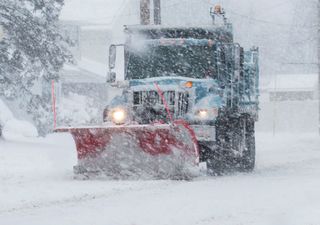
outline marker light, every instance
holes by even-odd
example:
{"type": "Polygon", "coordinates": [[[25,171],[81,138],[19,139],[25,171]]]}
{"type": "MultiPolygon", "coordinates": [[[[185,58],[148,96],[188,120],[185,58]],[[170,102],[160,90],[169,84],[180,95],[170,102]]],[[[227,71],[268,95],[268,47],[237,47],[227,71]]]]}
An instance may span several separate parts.
{"type": "Polygon", "coordinates": [[[194,87],[193,86],[193,82],[191,81],[189,81],[185,83],[185,87],[190,88],[194,87]]]}
{"type": "Polygon", "coordinates": [[[221,5],[216,5],[214,8],[214,13],[218,14],[222,14],[222,9],[221,5]]]}

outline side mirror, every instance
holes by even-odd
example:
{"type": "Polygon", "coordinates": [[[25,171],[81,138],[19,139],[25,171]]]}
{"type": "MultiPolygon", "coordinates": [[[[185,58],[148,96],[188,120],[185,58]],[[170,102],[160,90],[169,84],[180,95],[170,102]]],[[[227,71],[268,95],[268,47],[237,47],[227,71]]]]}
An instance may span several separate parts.
{"type": "Polygon", "coordinates": [[[117,82],[117,75],[121,77],[122,77],[124,71],[121,71],[121,68],[123,68],[124,60],[124,45],[122,44],[117,44],[119,45],[112,44],[114,45],[110,45],[109,50],[109,71],[107,75],[107,82],[113,84],[117,82]],[[117,53],[120,56],[118,60],[117,59],[117,53]],[[116,70],[118,74],[115,74],[117,73],[113,71],[116,70]]]}
{"type": "Polygon", "coordinates": [[[116,61],[117,49],[116,45],[111,45],[109,49],[109,69],[111,70],[115,68],[116,61]]]}
{"type": "Polygon", "coordinates": [[[107,82],[110,83],[115,83],[116,81],[116,73],[114,72],[108,72],[107,82]]]}

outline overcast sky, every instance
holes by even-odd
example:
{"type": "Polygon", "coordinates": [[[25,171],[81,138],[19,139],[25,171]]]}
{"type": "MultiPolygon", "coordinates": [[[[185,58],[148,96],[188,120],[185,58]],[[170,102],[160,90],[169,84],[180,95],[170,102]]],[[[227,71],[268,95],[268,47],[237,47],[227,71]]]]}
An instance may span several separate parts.
{"type": "MultiPolygon", "coordinates": [[[[316,61],[316,28],[311,27],[316,24],[316,0],[205,0],[162,0],[162,13],[164,25],[172,25],[185,24],[189,25],[210,24],[209,8],[215,4],[221,4],[227,12],[227,16],[234,25],[235,41],[247,48],[251,46],[259,46],[261,50],[261,68],[262,74],[266,74],[284,72],[296,73],[305,72],[316,72],[316,67],[312,66],[292,66],[287,63],[298,62],[311,63],[316,61]]],[[[122,30],[122,24],[135,24],[139,23],[139,0],[66,0],[66,5],[62,13],[62,19],[88,20],[94,23],[110,24],[118,20],[116,28],[122,30]]]]}
{"type": "Polygon", "coordinates": [[[295,73],[316,72],[318,67],[310,65],[291,65],[290,63],[302,62],[303,63],[314,63],[316,60],[316,21],[316,11],[317,9],[315,0],[222,0],[218,1],[212,0],[163,0],[164,16],[168,15],[164,20],[165,24],[171,19],[170,24],[179,23],[192,23],[199,24],[205,22],[210,24],[210,18],[208,14],[208,8],[215,4],[221,4],[225,9],[227,16],[234,25],[235,41],[240,43],[247,48],[254,45],[260,47],[261,55],[261,69],[262,75],[266,76],[273,73],[295,73]]]}

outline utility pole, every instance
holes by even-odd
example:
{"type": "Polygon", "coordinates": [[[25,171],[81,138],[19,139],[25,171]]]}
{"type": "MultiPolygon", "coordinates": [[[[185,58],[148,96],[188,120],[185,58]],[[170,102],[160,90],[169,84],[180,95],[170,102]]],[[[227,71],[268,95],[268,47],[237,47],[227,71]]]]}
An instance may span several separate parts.
{"type": "MultiPolygon", "coordinates": [[[[140,24],[143,25],[150,25],[151,21],[151,7],[150,0],[140,0],[140,24]]],[[[153,21],[154,25],[161,25],[161,0],[153,0],[153,21]]]]}
{"type": "Polygon", "coordinates": [[[319,136],[320,134],[320,0],[318,0],[318,8],[317,6],[318,10],[318,94],[319,110],[319,119],[318,124],[319,136]]]}
{"type": "Polygon", "coordinates": [[[4,37],[4,31],[2,25],[0,25],[0,40],[1,42],[4,37]]]}
{"type": "Polygon", "coordinates": [[[161,0],[153,0],[154,14],[154,24],[157,25],[161,25],[161,0]]]}
{"type": "Polygon", "coordinates": [[[140,0],[140,24],[143,25],[149,25],[150,23],[150,0],[140,0]]]}

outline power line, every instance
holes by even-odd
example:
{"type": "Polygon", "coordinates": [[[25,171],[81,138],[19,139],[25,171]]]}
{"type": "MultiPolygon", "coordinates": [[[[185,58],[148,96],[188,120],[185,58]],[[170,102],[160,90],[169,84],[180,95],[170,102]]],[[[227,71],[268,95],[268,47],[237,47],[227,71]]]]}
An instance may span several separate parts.
{"type": "Polygon", "coordinates": [[[268,13],[272,10],[284,4],[289,2],[291,0],[285,0],[283,1],[278,3],[272,6],[273,7],[265,8],[264,7],[263,12],[260,12],[259,15],[263,14],[268,13]]]}
{"type": "Polygon", "coordinates": [[[230,9],[228,9],[228,13],[230,13],[236,16],[238,16],[248,20],[252,22],[267,24],[278,26],[291,28],[293,27],[307,29],[313,29],[317,28],[317,25],[305,26],[300,26],[289,24],[275,23],[277,22],[268,21],[259,19],[245,15],[237,13],[230,9]]]}
{"type": "MultiPolygon", "coordinates": [[[[244,18],[245,19],[249,20],[252,22],[268,24],[284,27],[292,28],[292,27],[308,29],[312,29],[317,28],[317,24],[316,24],[309,26],[299,26],[290,24],[286,24],[278,23],[270,21],[259,19],[246,15],[241,14],[236,12],[236,11],[229,8],[227,9],[227,13],[233,14],[233,15],[244,18]]],[[[179,5],[189,1],[190,0],[183,0],[178,3],[173,4],[175,5],[179,5]]],[[[272,8],[279,6],[277,5],[283,4],[289,0],[287,0],[283,2],[279,4],[278,4],[271,8],[269,8],[269,10],[274,9],[272,8]]],[[[207,0],[203,0],[201,1],[205,1],[207,0]]],[[[197,0],[196,0],[197,2],[199,1],[197,0]]]]}
{"type": "Polygon", "coordinates": [[[318,44],[317,48],[318,52],[318,95],[319,109],[318,124],[319,136],[320,134],[320,0],[318,0],[317,3],[318,19],[318,44]]]}
{"type": "MultiPolygon", "coordinates": [[[[250,21],[255,23],[262,24],[266,24],[289,28],[292,29],[292,28],[307,29],[313,29],[317,28],[317,25],[304,26],[300,26],[289,24],[285,24],[259,19],[246,15],[238,13],[234,10],[229,8],[227,11],[230,14],[250,21]]],[[[174,8],[181,5],[186,5],[184,4],[189,3],[189,0],[180,0],[179,2],[167,5],[162,6],[162,9],[169,9],[174,8]]],[[[137,12],[133,12],[125,14],[117,14],[123,17],[138,16],[140,15],[140,14],[137,9],[137,12]]],[[[107,16],[102,19],[110,19],[115,20],[116,15],[112,15],[114,16],[107,16]]],[[[120,7],[120,11],[124,11],[124,5],[131,1],[124,1],[124,4],[120,7]]],[[[209,1],[207,0],[201,0],[203,1],[209,1]]],[[[209,2],[205,3],[209,5],[209,2]]],[[[194,3],[198,3],[198,1],[194,3]]]]}

